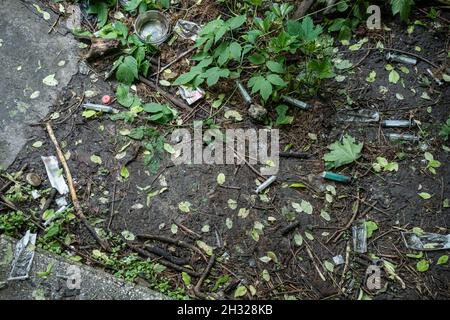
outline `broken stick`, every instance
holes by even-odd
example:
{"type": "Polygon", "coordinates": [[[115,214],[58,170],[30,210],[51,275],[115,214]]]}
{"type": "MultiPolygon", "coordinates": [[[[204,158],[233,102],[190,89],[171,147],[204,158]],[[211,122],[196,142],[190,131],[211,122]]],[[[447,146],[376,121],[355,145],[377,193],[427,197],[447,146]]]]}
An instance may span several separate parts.
{"type": "Polygon", "coordinates": [[[159,87],[156,84],[140,75],[139,77],[139,81],[143,83],[153,89],[159,92],[163,97],[167,99],[171,102],[176,106],[182,109],[189,110],[190,112],[192,108],[191,108],[185,103],[179,99],[170,94],[159,87]]]}
{"type": "Polygon", "coordinates": [[[208,297],[202,291],[201,293],[201,288],[202,284],[210,272],[214,264],[215,260],[215,254],[212,254],[208,263],[208,264],[199,280],[194,288],[194,292],[196,296],[202,299],[206,299],[208,297]]]}
{"type": "Polygon", "coordinates": [[[108,243],[100,238],[92,226],[90,225],[82,211],[82,209],[76,194],[76,191],[73,183],[73,179],[71,173],[61,149],[54,133],[50,122],[46,122],[46,128],[48,133],[56,149],[58,157],[61,162],[65,172],[68,182],[71,197],[75,210],[75,214],[83,223],[89,232],[100,245],[103,249],[109,252],[112,251],[108,243]]]}

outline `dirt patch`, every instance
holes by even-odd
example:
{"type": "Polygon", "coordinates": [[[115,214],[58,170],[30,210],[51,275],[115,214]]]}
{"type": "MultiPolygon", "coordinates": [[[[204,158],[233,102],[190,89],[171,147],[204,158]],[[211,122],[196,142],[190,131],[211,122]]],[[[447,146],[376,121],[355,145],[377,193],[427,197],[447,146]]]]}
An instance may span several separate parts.
{"type": "MultiPolygon", "coordinates": [[[[356,66],[342,83],[331,82],[324,85],[318,97],[308,100],[317,108],[307,112],[292,108],[288,111],[294,118],[292,125],[281,128],[281,150],[289,144],[292,151],[307,152],[312,156],[306,160],[282,158],[276,183],[263,195],[255,195],[256,179],[262,180],[246,165],[171,165],[168,153],[160,153],[161,161],[156,173],[144,164],[144,156],[139,143],[119,134],[122,129],[131,129],[143,123],[157,128],[168,138],[172,128],[155,126],[141,119],[132,124],[110,121],[106,115],[87,120],[81,116],[78,98],[87,90],[95,90],[99,95],[85,100],[98,101],[102,94],[113,94],[114,90],[93,71],[88,75],[80,74],[73,78],[68,90],[54,105],[59,118],[54,120],[56,134],[66,152],[70,152],[68,163],[74,176],[79,195],[90,221],[97,227],[117,235],[126,230],[136,234],[153,234],[182,240],[194,245],[199,239],[213,248],[218,258],[204,287],[203,292],[211,291],[217,280],[227,274],[232,280],[218,290],[225,298],[231,298],[238,283],[256,288],[256,294],[247,298],[268,299],[355,299],[363,293],[377,299],[449,299],[449,265],[435,265],[442,252],[425,254],[432,263],[429,272],[418,272],[415,267],[417,260],[406,255],[411,252],[404,246],[400,232],[417,226],[428,232],[449,233],[450,209],[443,206],[443,201],[449,197],[450,181],[449,154],[442,149],[443,142],[436,134],[449,115],[448,108],[450,91],[447,84],[439,87],[428,77],[431,82],[428,87],[421,86],[420,77],[431,66],[422,61],[401,74],[401,81],[396,85],[389,83],[384,54],[377,50],[365,51],[381,41],[388,47],[417,52],[416,47],[421,47],[420,55],[440,65],[445,65],[448,49],[448,33],[428,27],[416,26],[412,34],[407,34],[403,25],[394,21],[388,24],[392,31],[367,35],[369,42],[360,51],[352,52],[341,46],[342,57],[349,60],[356,66]],[[352,247],[351,228],[342,230],[352,218],[354,210],[379,226],[368,242],[369,253],[395,264],[398,279],[390,279],[385,272],[382,276],[383,289],[375,294],[365,288],[366,270],[373,261],[368,255],[351,253],[344,264],[336,265],[331,273],[324,265],[338,255],[346,259],[346,246],[352,247]],[[347,133],[365,143],[363,155],[357,166],[348,166],[339,172],[356,178],[352,184],[344,185],[325,181],[319,177],[324,170],[323,156],[327,151],[327,146],[347,133]],[[338,114],[366,107],[379,113],[382,119],[414,119],[419,125],[410,129],[384,129],[378,125],[343,123],[337,120],[338,114]],[[397,161],[400,169],[393,173],[375,173],[370,168],[378,155],[397,161]],[[422,136],[419,143],[392,143],[385,136],[385,132],[408,133],[422,136]],[[423,156],[425,149],[443,164],[435,175],[427,171],[423,156]],[[307,200],[313,207],[313,214],[296,213],[291,204],[307,200]],[[299,221],[299,226],[286,235],[281,230],[294,221],[299,221]],[[118,179],[119,171],[125,164],[129,172],[128,179],[118,179]],[[337,190],[331,202],[327,201],[327,185],[337,190]],[[180,202],[190,202],[190,212],[184,214],[179,207],[180,202]],[[127,155],[118,161],[117,154],[128,142],[127,155]],[[227,179],[223,187],[217,184],[218,173],[223,173],[227,179]],[[371,71],[377,72],[376,80],[370,84],[365,80],[371,71]],[[90,160],[92,154],[101,156],[101,167],[90,160]],[[433,195],[428,201],[418,197],[421,191],[433,195]],[[293,239],[302,234],[304,244],[298,247],[293,239]],[[330,216],[330,222],[323,218],[320,211],[325,208],[330,216]],[[163,189],[161,193],[149,198],[148,193],[163,189]],[[272,256],[272,261],[265,263],[259,258],[272,256]],[[301,184],[301,188],[292,188],[291,184],[301,184]],[[259,231],[255,240],[255,225],[259,231]],[[421,98],[424,91],[429,98],[421,98]],[[176,234],[173,225],[178,225],[176,234]]],[[[215,124],[225,128],[263,128],[249,121],[242,99],[234,90],[233,81],[225,81],[207,99],[194,106],[187,124],[209,118],[217,112],[210,104],[220,92],[230,96],[226,105],[214,118],[215,124]],[[235,123],[223,117],[223,110],[235,109],[245,116],[244,122],[235,123]]],[[[39,156],[55,153],[45,131],[37,125],[34,137],[15,162],[11,170],[17,170],[25,164],[42,177],[47,176],[39,156]],[[43,147],[37,149],[30,146],[36,140],[46,141],[43,147]]],[[[182,9],[173,17],[204,23],[218,16],[221,11],[212,0],[188,10],[190,1],[181,1],[182,9]]],[[[201,273],[207,262],[199,255],[177,246],[154,242],[173,256],[187,259],[194,270],[201,273]]],[[[192,42],[177,39],[171,46],[161,46],[161,65],[167,64],[190,47],[192,42]]],[[[80,225],[71,232],[76,236],[71,244],[88,253],[98,246],[80,225]]],[[[153,90],[137,85],[138,93],[146,100],[162,100],[153,90]]],[[[181,274],[170,269],[163,271],[174,287],[182,286],[181,274]]],[[[189,68],[185,58],[169,68],[179,75],[189,68]]],[[[125,248],[120,255],[128,256],[132,252],[125,248]]],[[[186,118],[189,112],[179,110],[186,118]]],[[[38,200],[30,207],[37,209],[38,200]]],[[[275,119],[273,108],[269,114],[275,119]]],[[[42,188],[50,187],[47,181],[42,188]]]]}

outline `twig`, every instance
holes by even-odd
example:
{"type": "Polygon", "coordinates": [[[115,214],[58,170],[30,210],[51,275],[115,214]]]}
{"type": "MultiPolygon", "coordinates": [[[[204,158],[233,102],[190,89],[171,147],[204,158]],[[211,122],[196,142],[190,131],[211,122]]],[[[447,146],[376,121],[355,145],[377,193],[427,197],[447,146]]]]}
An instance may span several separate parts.
{"type": "Polygon", "coordinates": [[[178,56],[171,62],[166,65],[160,69],[156,72],[150,75],[150,77],[152,77],[156,75],[158,75],[165,70],[182,58],[188,54],[196,49],[197,48],[193,47],[178,56]]]}
{"type": "Polygon", "coordinates": [[[301,222],[302,221],[297,221],[295,222],[290,224],[282,229],[281,230],[281,234],[284,235],[288,234],[290,232],[299,226],[300,226],[301,222]]]}
{"type": "Polygon", "coordinates": [[[315,2],[312,0],[303,0],[297,9],[292,16],[292,19],[297,20],[303,17],[312,5],[315,2]]]}
{"type": "Polygon", "coordinates": [[[187,248],[198,253],[200,255],[201,255],[204,260],[207,261],[206,257],[204,255],[200,249],[196,247],[181,240],[178,240],[158,235],[144,234],[138,234],[137,237],[139,238],[159,241],[187,248]]]}
{"type": "Polygon", "coordinates": [[[143,246],[145,250],[156,255],[161,257],[172,263],[176,264],[177,265],[184,265],[189,263],[189,259],[175,256],[172,255],[165,250],[157,246],[152,246],[146,243],[143,246]]]}
{"type": "Polygon", "coordinates": [[[281,157],[287,158],[291,158],[306,159],[310,157],[310,154],[298,152],[280,152],[279,155],[281,157]]]}
{"type": "Polygon", "coordinates": [[[374,48],[369,48],[366,53],[361,60],[354,65],[348,69],[347,70],[347,71],[352,70],[356,68],[363,63],[364,60],[370,55],[371,49],[372,49],[374,48]]]}
{"type": "Polygon", "coordinates": [[[107,228],[109,231],[115,214],[114,209],[115,211],[115,201],[116,193],[117,183],[117,179],[115,179],[113,188],[113,192],[111,205],[110,212],[110,217],[107,228]]]}
{"type": "Polygon", "coordinates": [[[349,242],[347,242],[346,249],[346,254],[345,263],[341,278],[339,285],[339,286],[343,286],[342,285],[345,279],[345,273],[346,273],[348,268],[349,262],[350,251],[351,251],[349,242]]]}
{"type": "Polygon", "coordinates": [[[50,193],[50,194],[45,203],[40,212],[39,218],[41,218],[46,210],[49,208],[54,199],[56,195],[57,190],[53,188],[50,193]]]}
{"type": "Polygon", "coordinates": [[[172,222],[187,233],[191,235],[195,240],[201,239],[202,237],[201,235],[188,228],[180,223],[176,222],[173,218],[172,222]]]}
{"type": "Polygon", "coordinates": [[[55,28],[55,27],[59,21],[61,15],[59,14],[57,18],[49,30],[48,29],[48,34],[50,34],[55,28]]]}
{"type": "MultiPolygon", "coordinates": [[[[0,188],[0,193],[2,193],[6,190],[14,183],[16,182],[10,179],[7,183],[0,188]]],[[[26,169],[27,169],[28,165],[29,164],[24,164],[20,170],[19,171],[21,174],[21,176],[26,169]]]]}
{"type": "Polygon", "coordinates": [[[75,215],[80,219],[91,234],[94,238],[100,245],[103,249],[109,252],[111,251],[109,244],[105,241],[101,239],[91,225],[90,225],[82,211],[81,206],[77,197],[71,173],[64,156],[61,150],[58,142],[55,136],[50,122],[46,122],[46,128],[48,133],[56,149],[58,157],[61,162],[65,172],[69,187],[71,197],[75,210],[75,215]]]}
{"type": "Polygon", "coordinates": [[[258,172],[245,158],[246,157],[241,157],[235,150],[235,149],[230,147],[230,149],[234,152],[235,156],[243,161],[257,176],[261,178],[265,181],[266,179],[266,177],[265,177],[258,172]]]}
{"type": "Polygon", "coordinates": [[[10,201],[2,195],[0,195],[0,199],[3,201],[0,201],[0,203],[6,206],[12,210],[17,211],[19,211],[19,209],[10,201]]]}
{"type": "Polygon", "coordinates": [[[204,299],[208,298],[207,295],[202,292],[201,291],[202,284],[203,282],[211,271],[212,268],[216,259],[216,255],[214,254],[213,253],[209,259],[208,265],[206,266],[205,270],[200,278],[194,288],[194,292],[196,296],[202,299],[204,299]]]}
{"type": "Polygon", "coordinates": [[[308,254],[311,259],[314,266],[319,275],[323,281],[326,281],[326,279],[325,277],[320,270],[315,262],[314,258],[311,251],[308,246],[305,246],[305,248],[308,254]]]}
{"type": "Polygon", "coordinates": [[[203,293],[201,291],[201,286],[203,282],[206,278],[210,272],[214,264],[215,260],[215,254],[212,254],[208,263],[208,264],[199,280],[194,288],[194,292],[196,296],[202,299],[206,299],[208,297],[203,293]]]}
{"type": "Polygon", "coordinates": [[[140,81],[151,88],[159,92],[162,96],[170,101],[176,106],[182,109],[189,110],[190,112],[192,108],[191,108],[185,103],[179,99],[170,94],[154,84],[154,83],[147,79],[142,76],[139,76],[139,81],[140,81]]]}
{"type": "MultiPolygon", "coordinates": [[[[194,277],[199,277],[202,275],[201,274],[197,272],[175,264],[165,260],[158,260],[158,263],[165,266],[180,272],[185,272],[190,275],[194,277]]],[[[144,250],[138,247],[134,246],[130,244],[127,244],[127,246],[141,255],[147,258],[151,258],[152,259],[154,258],[151,253],[144,250]]]]}
{"type": "Polygon", "coordinates": [[[159,55],[158,59],[157,70],[158,70],[156,76],[157,76],[156,79],[156,86],[160,86],[158,85],[159,83],[159,77],[161,70],[160,72],[161,68],[160,70],[161,66],[161,58],[159,55]]]}

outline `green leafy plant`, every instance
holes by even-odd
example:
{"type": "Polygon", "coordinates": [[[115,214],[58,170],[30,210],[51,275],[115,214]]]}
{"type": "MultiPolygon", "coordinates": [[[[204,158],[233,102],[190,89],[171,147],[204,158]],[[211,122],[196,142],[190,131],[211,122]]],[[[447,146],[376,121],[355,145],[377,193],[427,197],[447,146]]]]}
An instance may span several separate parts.
{"type": "Polygon", "coordinates": [[[414,5],[414,0],[391,0],[391,5],[392,13],[394,16],[398,14],[399,14],[402,21],[407,21],[409,18],[411,11],[411,10],[414,5]]]}
{"type": "Polygon", "coordinates": [[[426,167],[431,173],[436,174],[436,169],[440,167],[442,163],[437,160],[435,160],[433,155],[429,152],[425,152],[424,156],[425,158],[428,162],[426,167]]]}
{"type": "Polygon", "coordinates": [[[111,74],[115,73],[116,78],[119,82],[130,85],[138,78],[139,74],[146,76],[150,67],[150,63],[146,58],[147,54],[155,52],[156,48],[152,45],[143,43],[135,34],[129,34],[129,29],[125,24],[119,21],[116,21],[105,25],[93,35],[99,38],[104,39],[116,39],[121,42],[123,54],[115,61],[109,73],[111,74]]]}
{"type": "Polygon", "coordinates": [[[370,220],[365,222],[365,227],[367,231],[367,237],[368,239],[372,237],[374,231],[378,230],[378,226],[376,222],[370,220]]]}
{"type": "Polygon", "coordinates": [[[293,116],[288,116],[287,113],[289,109],[290,108],[286,105],[280,105],[276,107],[277,116],[276,123],[275,123],[277,126],[291,124],[293,120],[293,116]]]}
{"type": "MultiPolygon", "coordinates": [[[[108,19],[108,15],[110,8],[114,8],[117,4],[118,0],[91,0],[90,5],[88,8],[87,13],[96,15],[97,19],[97,26],[101,28],[107,23],[108,19]]],[[[168,9],[170,6],[170,0],[129,0],[123,6],[125,10],[129,12],[137,10],[140,13],[147,11],[149,9],[168,9]]]]}
{"type": "Polygon", "coordinates": [[[145,112],[146,112],[152,115],[148,117],[148,120],[158,123],[163,124],[170,122],[174,117],[176,115],[176,111],[164,104],[154,103],[146,103],[148,104],[144,104],[143,108],[145,112]]]}
{"type": "MultiPolygon", "coordinates": [[[[181,75],[175,80],[174,85],[186,85],[197,87],[205,82],[209,86],[214,86],[222,78],[238,78],[244,69],[257,69],[246,83],[252,94],[259,94],[264,103],[271,99],[278,100],[279,92],[287,88],[294,77],[292,73],[297,69],[302,70],[306,69],[306,73],[299,75],[298,80],[316,85],[321,80],[334,75],[330,57],[332,53],[331,47],[332,39],[322,35],[322,27],[315,25],[311,18],[307,17],[299,21],[288,20],[287,15],[292,10],[292,6],[288,4],[274,4],[270,11],[266,11],[264,17],[257,16],[250,18],[245,15],[235,16],[225,21],[220,18],[207,23],[200,33],[195,45],[200,51],[191,59],[199,62],[187,72],[181,75]],[[305,57],[299,65],[291,64],[286,68],[286,58],[300,53],[305,57]],[[248,29],[244,34],[239,29],[248,29]],[[246,28],[241,28],[245,24],[246,28]]],[[[294,80],[291,85],[296,89],[301,84],[294,80]]]]}
{"type": "Polygon", "coordinates": [[[441,13],[441,11],[436,9],[435,7],[431,7],[428,13],[427,12],[427,17],[433,20],[435,20],[440,17],[441,13]]]}
{"type": "Polygon", "coordinates": [[[13,236],[18,232],[25,226],[26,226],[26,219],[22,211],[18,211],[16,212],[10,212],[5,214],[1,214],[0,217],[0,234],[4,234],[8,235],[13,236]]]}
{"type": "Polygon", "coordinates": [[[439,133],[439,135],[445,140],[443,141],[447,141],[450,135],[450,116],[444,124],[443,124],[439,133]]]}
{"type": "Polygon", "coordinates": [[[389,172],[394,171],[398,171],[398,163],[396,162],[389,162],[386,158],[382,157],[377,157],[376,160],[376,162],[372,164],[373,169],[377,172],[385,171],[389,172]]]}
{"type": "Polygon", "coordinates": [[[89,7],[87,11],[87,13],[96,15],[97,17],[97,26],[99,27],[103,27],[106,23],[108,19],[108,12],[109,8],[114,6],[117,2],[117,0],[93,0],[89,7]]]}
{"type": "Polygon", "coordinates": [[[351,5],[346,1],[344,2],[340,1],[337,5],[335,10],[339,13],[345,13],[347,17],[339,17],[335,19],[331,20],[325,19],[328,26],[328,31],[333,32],[338,32],[338,40],[350,40],[354,31],[358,28],[360,24],[366,21],[367,15],[367,9],[369,5],[368,1],[360,1],[355,1],[355,3],[351,5]]]}
{"type": "Polygon", "coordinates": [[[360,157],[363,146],[363,143],[356,143],[356,141],[353,137],[349,135],[345,135],[342,140],[342,142],[337,141],[329,146],[330,152],[324,155],[323,159],[325,160],[325,166],[327,169],[336,168],[346,164],[352,163],[360,157]]]}
{"type": "MultiPolygon", "coordinates": [[[[338,40],[350,40],[354,32],[361,24],[365,24],[368,16],[367,9],[372,2],[361,0],[357,0],[355,1],[338,1],[334,7],[330,8],[329,12],[335,14],[336,12],[339,16],[337,18],[331,19],[325,17],[325,22],[330,32],[338,32],[338,40]]],[[[399,14],[402,21],[408,21],[414,2],[413,0],[390,0],[391,11],[394,16],[399,14]]],[[[328,5],[326,1],[323,1],[324,5],[328,5]]]]}
{"type": "Polygon", "coordinates": [[[175,80],[174,85],[181,85],[190,84],[195,87],[200,86],[206,79],[208,87],[216,84],[220,77],[230,77],[230,70],[224,67],[231,59],[238,64],[241,60],[242,55],[246,54],[239,42],[222,38],[227,34],[240,27],[246,22],[246,16],[240,15],[229,19],[225,21],[220,18],[209,22],[200,32],[195,47],[199,48],[200,53],[193,57],[193,61],[201,61],[187,73],[182,75],[175,80]]]}
{"type": "Polygon", "coordinates": [[[430,265],[428,260],[423,259],[419,261],[418,261],[416,265],[416,267],[417,271],[421,272],[425,272],[428,271],[430,265]]]}

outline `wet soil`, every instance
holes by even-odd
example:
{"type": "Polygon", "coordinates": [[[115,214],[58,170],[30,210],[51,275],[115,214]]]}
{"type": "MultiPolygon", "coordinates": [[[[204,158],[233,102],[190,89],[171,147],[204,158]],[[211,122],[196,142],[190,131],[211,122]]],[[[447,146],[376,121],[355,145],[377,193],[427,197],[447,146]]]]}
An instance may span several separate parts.
{"type": "MultiPolygon", "coordinates": [[[[446,144],[437,134],[441,125],[449,116],[449,84],[438,86],[431,78],[429,87],[420,85],[419,76],[426,75],[426,68],[439,72],[425,62],[419,61],[418,66],[408,66],[409,74],[401,73],[401,82],[396,85],[389,83],[383,55],[379,50],[366,51],[380,40],[385,46],[412,52],[419,45],[422,51],[416,53],[440,65],[448,65],[448,34],[441,28],[417,26],[411,35],[406,34],[406,27],[395,20],[387,24],[392,30],[365,35],[370,41],[360,51],[350,52],[347,47],[339,46],[342,56],[357,65],[342,83],[331,81],[324,83],[318,96],[308,101],[317,107],[307,112],[292,108],[288,112],[294,116],[293,124],[280,128],[281,149],[291,143],[291,150],[310,153],[310,159],[281,158],[276,182],[263,197],[254,193],[256,179],[262,180],[246,165],[171,165],[169,154],[163,154],[159,170],[155,173],[145,166],[139,141],[131,141],[125,159],[117,160],[114,156],[131,140],[119,134],[120,129],[136,127],[137,123],[129,124],[110,121],[107,116],[87,120],[82,117],[78,99],[87,90],[96,90],[99,94],[83,101],[98,102],[102,94],[114,94],[114,89],[94,70],[74,77],[67,91],[55,104],[54,111],[61,114],[54,122],[55,133],[65,152],[71,152],[68,160],[84,210],[90,221],[97,221],[96,227],[110,230],[115,235],[127,230],[135,234],[157,234],[194,244],[198,237],[213,248],[218,258],[202,291],[208,292],[219,277],[229,275],[233,281],[222,293],[225,298],[233,298],[233,288],[239,283],[256,288],[256,294],[245,296],[252,299],[356,299],[363,292],[374,299],[450,299],[450,265],[436,265],[436,260],[446,252],[424,253],[432,263],[428,272],[416,271],[417,260],[406,256],[410,252],[403,243],[401,232],[418,226],[425,231],[446,234],[450,232],[450,208],[443,207],[443,201],[450,196],[450,179],[449,154],[441,147],[446,144]],[[339,232],[353,217],[352,207],[358,211],[356,218],[375,221],[379,227],[368,241],[368,252],[396,264],[396,273],[401,280],[390,278],[382,271],[382,290],[373,293],[365,286],[366,270],[372,262],[368,254],[350,253],[345,264],[335,266],[334,272],[328,272],[323,265],[337,255],[346,256],[346,246],[352,247],[351,228],[339,232]],[[326,147],[348,133],[364,144],[363,156],[356,165],[348,165],[338,172],[355,178],[351,184],[338,184],[321,179],[320,175],[324,170],[323,156],[327,151],[326,147]],[[370,124],[341,123],[335,118],[346,110],[365,108],[378,111],[382,119],[414,119],[420,124],[410,129],[387,129],[370,124]],[[379,155],[399,163],[398,173],[375,173],[370,167],[379,155]],[[386,132],[409,133],[422,136],[419,143],[391,143],[385,136],[386,132]],[[425,150],[431,152],[442,164],[435,176],[427,170],[423,155],[425,150]],[[294,212],[291,203],[308,200],[314,208],[312,215],[294,212]],[[147,186],[152,190],[168,189],[147,202],[147,193],[139,190],[147,186]],[[327,203],[325,196],[327,184],[334,186],[337,193],[332,203],[327,203]],[[280,231],[294,221],[300,221],[299,227],[284,236],[280,231]],[[130,175],[125,181],[118,179],[118,172],[126,162],[130,175]],[[257,242],[251,235],[256,222],[264,226],[257,242]],[[184,201],[191,203],[191,213],[182,213],[177,205],[184,201]],[[268,252],[274,252],[279,263],[260,261],[268,252]],[[89,160],[92,154],[98,155],[104,160],[100,167],[89,160]],[[378,74],[375,82],[369,83],[364,80],[373,69],[378,74]],[[217,173],[225,173],[226,181],[222,187],[217,184],[217,173]],[[293,236],[301,233],[305,242],[297,248],[293,236]],[[325,207],[332,220],[326,221],[319,214],[325,207]],[[250,210],[246,218],[237,216],[241,207],[250,210]],[[170,229],[174,222],[181,226],[175,236],[170,229]],[[431,199],[425,200],[417,195],[421,192],[431,193],[431,199]],[[303,183],[304,188],[290,188],[291,183],[303,183]],[[265,269],[270,276],[270,281],[261,277],[265,269]],[[234,209],[229,206],[230,198],[238,204],[234,209]],[[431,100],[420,98],[425,91],[431,100]],[[404,96],[403,101],[396,98],[397,92],[404,96]],[[339,241],[331,240],[340,232],[339,241]],[[327,280],[321,279],[317,267],[327,280]],[[380,86],[389,90],[380,92],[380,86]]],[[[42,177],[47,176],[39,156],[56,154],[44,128],[36,126],[35,137],[22,152],[10,170],[18,170],[25,163],[42,177]],[[46,141],[39,150],[30,146],[36,140],[46,141]]],[[[250,121],[241,98],[234,91],[225,108],[217,114],[216,123],[225,128],[264,128],[250,121]],[[239,111],[245,117],[243,122],[233,123],[222,116],[226,108],[239,111]]],[[[205,119],[216,112],[209,106],[214,97],[221,93],[231,94],[233,87],[229,82],[211,91],[211,97],[193,107],[196,111],[189,121],[205,119]]],[[[180,17],[202,23],[216,17],[222,8],[214,7],[213,1],[204,1],[209,10],[180,11],[180,17]]],[[[188,258],[193,269],[201,273],[206,264],[201,257],[181,248],[158,243],[174,255],[188,258]]],[[[172,46],[162,45],[161,66],[188,49],[190,42],[176,40],[172,46]]],[[[97,245],[80,225],[74,245],[88,252],[97,245]]],[[[137,85],[137,91],[143,97],[161,98],[143,85],[137,85]]],[[[183,286],[180,273],[167,269],[174,286],[183,286]]],[[[170,69],[179,74],[189,67],[184,59],[170,69]]],[[[171,128],[158,127],[165,134],[170,134],[171,128]]],[[[431,21],[416,13],[417,17],[431,25],[431,21]]],[[[181,1],[183,8],[187,8],[187,2],[181,1]]],[[[42,188],[50,187],[47,181],[42,188]]]]}

